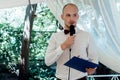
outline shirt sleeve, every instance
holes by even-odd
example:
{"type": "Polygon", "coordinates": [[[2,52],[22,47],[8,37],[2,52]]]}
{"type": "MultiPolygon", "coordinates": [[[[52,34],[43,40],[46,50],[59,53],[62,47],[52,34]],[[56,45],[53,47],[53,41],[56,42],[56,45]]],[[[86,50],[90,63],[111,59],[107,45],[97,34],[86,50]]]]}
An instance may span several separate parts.
{"type": "Polygon", "coordinates": [[[94,40],[91,35],[89,35],[88,42],[87,52],[89,60],[97,64],[98,64],[98,58],[97,47],[94,40]]]}
{"type": "Polygon", "coordinates": [[[53,34],[50,39],[49,42],[45,55],[45,63],[48,67],[49,66],[56,62],[63,52],[62,48],[61,50],[61,45],[57,46],[56,45],[56,41],[55,34],[53,34]]]}

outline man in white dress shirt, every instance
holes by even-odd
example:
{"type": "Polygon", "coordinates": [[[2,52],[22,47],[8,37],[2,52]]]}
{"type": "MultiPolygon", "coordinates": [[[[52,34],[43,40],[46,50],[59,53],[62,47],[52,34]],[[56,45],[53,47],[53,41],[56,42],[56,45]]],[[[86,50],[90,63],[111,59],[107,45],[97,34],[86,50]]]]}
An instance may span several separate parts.
{"type": "Polygon", "coordinates": [[[89,74],[93,74],[95,72],[96,68],[86,68],[86,72],[85,73],[72,68],[70,68],[64,65],[68,60],[74,56],[75,56],[88,60],[92,60],[90,61],[98,64],[98,57],[95,49],[95,45],[93,40],[89,33],[78,29],[76,25],[79,18],[78,9],[78,8],[75,4],[71,3],[67,3],[63,8],[63,9],[61,16],[62,20],[63,18],[64,24],[64,30],[61,31],[53,34],[50,39],[49,42],[49,43],[45,56],[45,61],[46,65],[50,66],[51,65],[56,62],[57,63],[56,70],[56,76],[57,80],[86,80],[86,76],[89,74]],[[70,36],[69,32],[68,34],[64,33],[66,29],[67,30],[70,31],[70,25],[74,25],[75,27],[75,35],[70,36]]]}

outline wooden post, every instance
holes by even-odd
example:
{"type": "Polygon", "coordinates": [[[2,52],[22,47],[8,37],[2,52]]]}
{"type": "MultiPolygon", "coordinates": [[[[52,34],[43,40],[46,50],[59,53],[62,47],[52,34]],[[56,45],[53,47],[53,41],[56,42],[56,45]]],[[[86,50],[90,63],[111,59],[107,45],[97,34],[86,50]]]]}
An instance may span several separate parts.
{"type": "Polygon", "coordinates": [[[19,80],[29,80],[28,66],[29,62],[29,49],[30,41],[31,33],[33,25],[34,17],[35,17],[35,13],[37,5],[37,4],[32,5],[30,4],[27,6],[25,18],[25,22],[23,34],[23,37],[21,50],[20,59],[19,74],[19,80]]]}

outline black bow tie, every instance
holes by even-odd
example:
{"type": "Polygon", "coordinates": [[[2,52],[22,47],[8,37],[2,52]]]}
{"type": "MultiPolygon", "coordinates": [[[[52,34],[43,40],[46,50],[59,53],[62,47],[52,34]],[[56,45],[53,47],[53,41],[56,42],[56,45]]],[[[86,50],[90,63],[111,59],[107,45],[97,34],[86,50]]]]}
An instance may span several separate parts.
{"type": "Polygon", "coordinates": [[[68,30],[64,30],[64,34],[67,34],[71,31],[68,30]]]}

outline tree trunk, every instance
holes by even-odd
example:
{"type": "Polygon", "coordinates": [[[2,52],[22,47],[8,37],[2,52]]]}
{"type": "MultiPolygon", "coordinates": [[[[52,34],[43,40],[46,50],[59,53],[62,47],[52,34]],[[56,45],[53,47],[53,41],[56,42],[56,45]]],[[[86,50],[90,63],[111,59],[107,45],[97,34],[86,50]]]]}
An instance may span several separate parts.
{"type": "Polygon", "coordinates": [[[35,13],[37,4],[31,5],[31,4],[27,6],[25,18],[25,22],[23,34],[23,38],[22,43],[21,52],[20,57],[21,55],[20,59],[19,74],[19,80],[29,80],[28,66],[29,62],[29,50],[30,40],[32,28],[35,15],[34,16],[35,13]]]}

